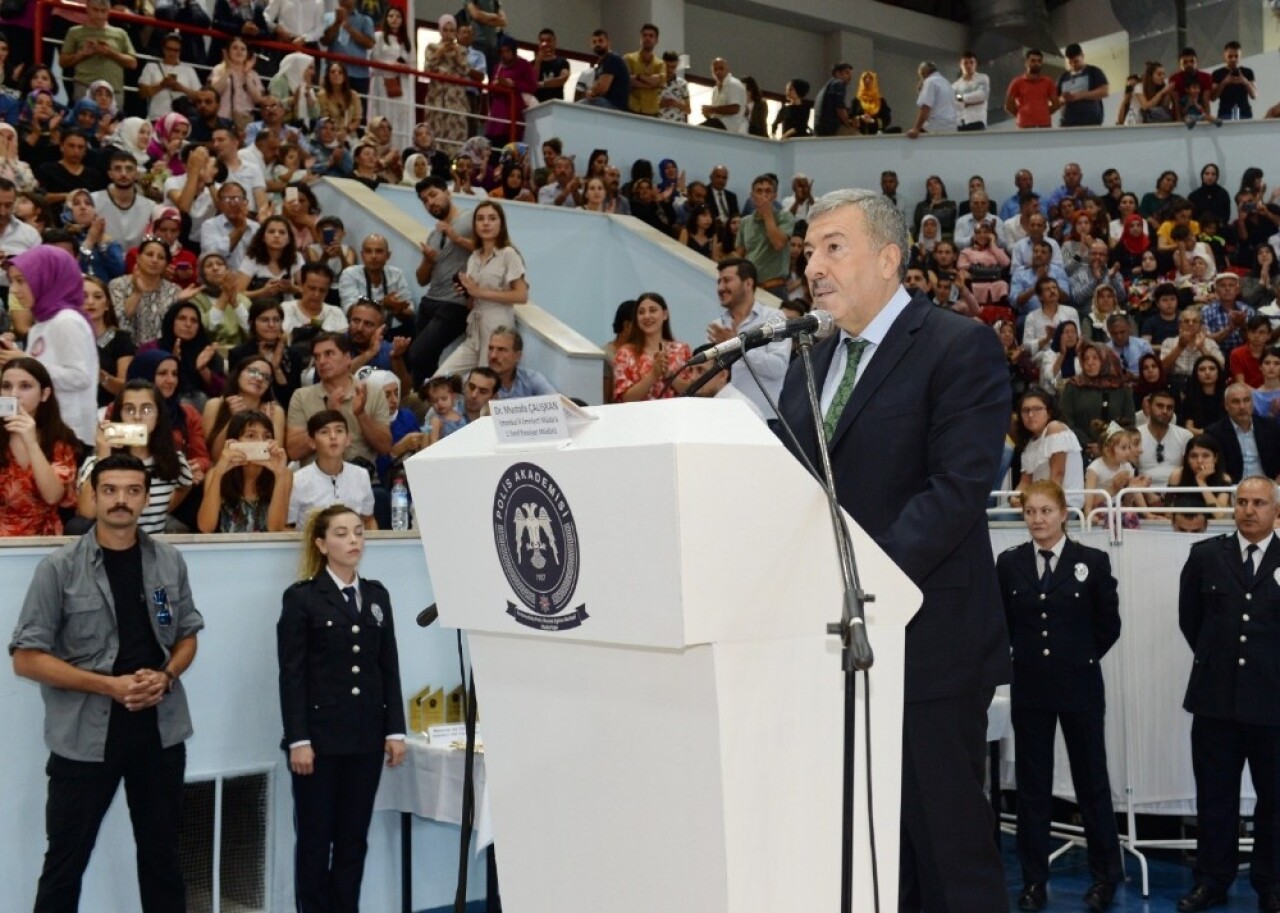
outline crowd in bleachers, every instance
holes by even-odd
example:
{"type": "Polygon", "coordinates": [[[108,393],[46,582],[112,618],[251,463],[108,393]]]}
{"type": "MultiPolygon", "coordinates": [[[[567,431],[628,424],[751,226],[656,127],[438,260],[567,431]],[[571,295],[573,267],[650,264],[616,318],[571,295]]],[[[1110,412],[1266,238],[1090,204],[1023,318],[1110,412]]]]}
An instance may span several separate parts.
{"type": "MultiPolygon", "coordinates": [[[[107,0],[90,0],[75,23],[53,18],[60,75],[30,60],[30,10],[0,40],[0,243],[8,301],[0,339],[0,463],[9,509],[0,525],[4,535],[58,534],[93,514],[84,482],[95,459],[126,446],[155,472],[148,530],[259,531],[294,525],[327,475],[373,523],[390,524],[389,497],[403,459],[483,414],[489,398],[555,392],[522,358],[513,309],[530,299],[526,271],[499,200],[629,215],[718,264],[733,325],[748,315],[756,288],[771,291],[795,314],[809,308],[802,239],[814,189],[807,175],[733,176],[718,163],[702,179],[669,158],[614,163],[606,150],[567,149],[555,138],[532,150],[518,139],[526,104],[560,97],[685,123],[692,112],[680,54],[659,51],[659,29],[645,24],[636,51],[619,56],[603,29],[591,35],[597,65],[573,88],[553,31],[541,31],[533,65],[518,55],[498,2],[479,0],[440,18],[426,66],[455,80],[430,80],[420,109],[408,75],[355,62],[415,63],[403,8],[372,1],[218,0],[207,22],[194,4],[155,4],[159,18],[219,30],[226,39],[113,20],[107,0]],[[323,214],[311,185],[324,176],[413,186],[436,225],[414,267],[419,302],[383,237],[347,238],[342,220],[323,214]],[[454,197],[489,198],[464,216],[454,197]]],[[[1078,165],[1066,165],[1061,186],[1041,192],[1029,171],[1019,171],[1013,197],[993,201],[976,174],[958,201],[932,176],[919,201],[906,199],[891,171],[880,182],[914,229],[906,285],[994,328],[1008,351],[1012,395],[1037,397],[1062,417],[1016,422],[1012,484],[1046,476],[1119,490],[1137,478],[1166,482],[1178,455],[1128,448],[1115,434],[1147,423],[1152,393],[1170,390],[1179,424],[1206,437],[1232,418],[1230,380],[1247,386],[1261,446],[1244,457],[1280,464],[1267,439],[1280,401],[1276,254],[1280,253],[1280,190],[1269,192],[1259,167],[1245,171],[1233,196],[1212,163],[1184,199],[1172,171],[1132,193],[1113,169],[1091,191],[1078,165]]],[[[793,137],[895,130],[875,73],[839,64],[813,104],[799,78],[770,126],[760,88],[717,57],[703,123],[730,131],[793,137]]],[[[667,302],[655,291],[617,307],[602,399],[624,401],[678,395],[698,374],[670,375],[692,352],[671,334],[667,302]]],[[[1127,89],[1122,123],[1250,118],[1256,89],[1232,42],[1222,70],[1205,74],[1188,48],[1171,79],[1156,65],[1127,89]]],[[[968,53],[953,84],[924,63],[910,134],[985,127],[991,86],[968,53]]],[[[1006,97],[1021,126],[1040,126],[1036,97],[1071,123],[1091,122],[1106,86],[1070,46],[1068,72],[1038,95],[1039,51],[1006,97]]],[[[1229,459],[1204,477],[1240,479],[1229,459]]]]}

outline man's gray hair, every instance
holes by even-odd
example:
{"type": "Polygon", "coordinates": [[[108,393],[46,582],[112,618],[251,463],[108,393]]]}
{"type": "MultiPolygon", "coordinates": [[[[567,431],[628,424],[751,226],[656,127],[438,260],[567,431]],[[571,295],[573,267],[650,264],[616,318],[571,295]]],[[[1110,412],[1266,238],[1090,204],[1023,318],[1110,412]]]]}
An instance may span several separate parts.
{"type": "Polygon", "coordinates": [[[497,336],[504,336],[512,339],[514,351],[519,352],[523,352],[523,339],[521,333],[512,326],[505,325],[501,325],[490,332],[490,337],[497,336]]]}
{"type": "Polygon", "coordinates": [[[808,213],[810,226],[818,218],[845,206],[853,206],[860,210],[865,220],[872,249],[877,253],[885,247],[892,245],[897,247],[900,254],[899,279],[904,278],[910,250],[909,235],[905,216],[892,201],[878,191],[856,188],[831,191],[818,198],[808,213]]]}
{"type": "Polygon", "coordinates": [[[1268,485],[1272,495],[1271,499],[1273,503],[1280,503],[1280,491],[1278,491],[1275,481],[1263,475],[1252,475],[1244,478],[1236,485],[1236,494],[1245,484],[1252,483],[1259,483],[1268,485]]]}
{"type": "Polygon", "coordinates": [[[918,69],[919,75],[926,77],[938,71],[938,68],[934,62],[926,60],[920,63],[918,69]]]}

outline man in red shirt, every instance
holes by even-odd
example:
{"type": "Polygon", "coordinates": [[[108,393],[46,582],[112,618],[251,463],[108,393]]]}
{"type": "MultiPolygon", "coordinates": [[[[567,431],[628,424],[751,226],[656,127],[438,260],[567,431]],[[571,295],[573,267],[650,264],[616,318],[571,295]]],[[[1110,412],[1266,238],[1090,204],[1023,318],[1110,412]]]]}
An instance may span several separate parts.
{"type": "Polygon", "coordinates": [[[1213,95],[1214,84],[1212,76],[1209,72],[1198,69],[1198,55],[1193,47],[1185,47],[1179,53],[1179,70],[1169,77],[1169,84],[1174,87],[1178,101],[1179,109],[1185,111],[1185,102],[1187,95],[1187,87],[1194,82],[1198,82],[1200,87],[1199,103],[1205,108],[1205,120],[1212,119],[1211,99],[1213,95]]]}
{"type": "Polygon", "coordinates": [[[1009,86],[1006,97],[1005,110],[1015,117],[1018,128],[1047,128],[1051,126],[1051,113],[1059,106],[1055,82],[1042,74],[1043,54],[1038,48],[1028,49],[1025,55],[1026,72],[1013,80],[1009,86]]]}

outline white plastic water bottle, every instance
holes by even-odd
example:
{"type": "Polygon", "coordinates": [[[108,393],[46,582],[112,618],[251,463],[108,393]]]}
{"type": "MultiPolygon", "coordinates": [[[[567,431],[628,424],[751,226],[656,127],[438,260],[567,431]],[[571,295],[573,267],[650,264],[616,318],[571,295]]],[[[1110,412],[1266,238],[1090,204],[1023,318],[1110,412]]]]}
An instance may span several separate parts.
{"type": "Polygon", "coordinates": [[[403,475],[397,475],[394,481],[391,492],[391,525],[393,530],[404,531],[410,529],[411,522],[410,515],[410,504],[409,491],[403,475]]]}

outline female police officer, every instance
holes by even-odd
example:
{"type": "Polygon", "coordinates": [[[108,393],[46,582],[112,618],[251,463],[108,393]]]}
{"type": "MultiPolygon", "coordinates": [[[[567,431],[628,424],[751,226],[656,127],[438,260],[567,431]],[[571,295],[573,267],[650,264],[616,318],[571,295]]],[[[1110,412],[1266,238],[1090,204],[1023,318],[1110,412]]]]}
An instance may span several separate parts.
{"type": "Polygon", "coordinates": [[[295,887],[299,913],[357,913],[369,827],[384,754],[387,766],[396,766],[405,758],[405,723],[396,644],[389,597],[381,583],[357,577],[357,567],[364,548],[361,516],[339,503],[311,515],[303,535],[302,580],[286,590],[277,630],[284,740],[293,777],[296,834],[295,887]]]}
{"type": "Polygon", "coordinates": [[[1048,480],[1031,483],[1023,497],[1024,519],[1033,541],[1005,550],[996,563],[1013,650],[1012,717],[1016,743],[1017,812],[1017,848],[1024,881],[1018,908],[1027,911],[1041,910],[1046,905],[1055,732],[1060,721],[1088,846],[1088,859],[1094,882],[1084,897],[1089,909],[1104,910],[1111,906],[1116,884],[1123,880],[1123,866],[1109,784],[1104,739],[1105,696],[1099,661],[1120,635],[1117,588],[1107,553],[1076,543],[1065,536],[1067,502],[1060,485],[1048,480]]]}

